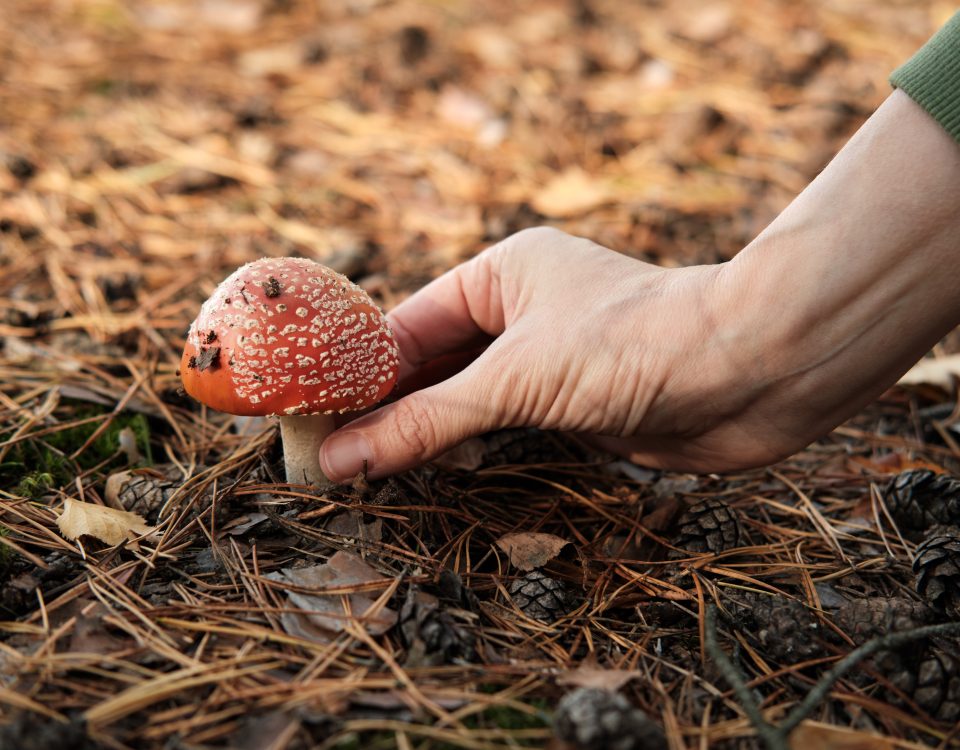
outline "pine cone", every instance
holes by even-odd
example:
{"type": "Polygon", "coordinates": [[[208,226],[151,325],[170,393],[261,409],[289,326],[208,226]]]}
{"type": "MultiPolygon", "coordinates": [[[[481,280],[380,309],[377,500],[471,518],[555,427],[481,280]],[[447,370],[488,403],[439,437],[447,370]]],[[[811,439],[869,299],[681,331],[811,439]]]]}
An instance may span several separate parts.
{"type": "MultiPolygon", "coordinates": [[[[696,503],[688,508],[681,517],[679,523],[679,531],[674,541],[675,546],[688,553],[717,553],[740,546],[742,542],[742,532],[739,513],[721,500],[711,498],[696,503]]],[[[683,552],[671,549],[670,557],[674,559],[690,556],[683,552]]]]}
{"type": "Polygon", "coordinates": [[[822,643],[825,636],[820,622],[814,613],[798,601],[779,596],[751,594],[746,596],[745,607],[740,617],[747,622],[764,649],[763,654],[777,661],[790,664],[823,656],[825,652],[822,643]]]}
{"type": "Polygon", "coordinates": [[[955,612],[960,604],[960,530],[956,527],[937,527],[917,548],[913,566],[916,590],[934,607],[955,612]]]}
{"type": "Polygon", "coordinates": [[[892,479],[884,491],[884,499],[892,517],[903,532],[922,532],[937,524],[960,524],[960,480],[945,474],[939,474],[927,469],[915,469],[902,472],[892,479]]]}
{"type": "Polygon", "coordinates": [[[568,602],[568,594],[563,583],[546,575],[541,570],[533,570],[522,577],[512,582],[509,588],[509,592],[516,606],[527,616],[542,622],[552,622],[567,612],[568,602]]]}
{"type": "Polygon", "coordinates": [[[563,449],[556,436],[534,428],[516,428],[498,431],[485,437],[486,448],[483,459],[483,466],[493,466],[514,464],[567,463],[571,462],[571,454],[563,449]]]}
{"type": "Polygon", "coordinates": [[[157,515],[165,503],[183,483],[181,472],[174,467],[158,467],[149,471],[137,470],[126,470],[111,475],[106,479],[105,494],[110,501],[129,511],[140,514],[152,522],[156,520],[157,515]]]}
{"type": "Polygon", "coordinates": [[[848,600],[836,611],[836,621],[854,641],[858,646],[872,638],[895,632],[912,629],[929,623],[932,619],[932,613],[925,604],[903,597],[880,597],[848,600]]]}
{"type": "Polygon", "coordinates": [[[633,706],[620,694],[596,688],[578,688],[564,696],[557,705],[553,723],[555,736],[581,750],[666,750],[667,746],[662,729],[641,710],[633,706]]]}
{"type": "MultiPolygon", "coordinates": [[[[836,612],[836,621],[858,646],[875,637],[915,628],[931,622],[933,613],[926,605],[903,597],[881,597],[849,600],[836,612]]],[[[875,673],[882,674],[894,687],[908,695],[912,693],[916,685],[917,669],[926,644],[920,640],[891,650],[879,650],[867,663],[875,673]]],[[[851,678],[859,684],[863,685],[873,681],[865,673],[857,671],[851,678]]]]}
{"type": "Polygon", "coordinates": [[[956,722],[960,717],[960,665],[957,660],[938,647],[932,647],[927,651],[916,672],[916,686],[911,694],[915,703],[932,717],[945,722],[956,722]]]}
{"type": "Polygon", "coordinates": [[[469,661],[474,652],[475,639],[472,632],[462,620],[446,609],[437,597],[411,587],[400,613],[400,631],[410,649],[406,666],[431,666],[469,661]]]}

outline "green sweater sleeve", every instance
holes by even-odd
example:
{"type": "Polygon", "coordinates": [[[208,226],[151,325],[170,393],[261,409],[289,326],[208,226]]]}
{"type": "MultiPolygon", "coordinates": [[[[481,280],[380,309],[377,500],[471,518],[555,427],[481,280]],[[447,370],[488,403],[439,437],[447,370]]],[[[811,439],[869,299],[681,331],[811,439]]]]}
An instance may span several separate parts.
{"type": "Polygon", "coordinates": [[[890,78],[891,84],[905,92],[935,118],[956,140],[960,143],[960,13],[957,13],[908,61],[893,72],[890,78]]]}

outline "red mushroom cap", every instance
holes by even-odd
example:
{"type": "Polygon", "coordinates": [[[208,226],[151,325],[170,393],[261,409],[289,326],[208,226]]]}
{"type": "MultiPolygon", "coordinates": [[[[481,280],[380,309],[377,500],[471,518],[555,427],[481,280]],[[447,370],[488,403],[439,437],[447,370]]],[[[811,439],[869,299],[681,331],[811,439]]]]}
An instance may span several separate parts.
{"type": "Polygon", "coordinates": [[[292,415],[341,412],[362,409],[380,401],[395,387],[398,365],[398,348],[381,312],[366,293],[347,278],[314,261],[300,258],[265,258],[242,266],[219,285],[190,327],[181,362],[182,385],[192,397],[220,411],[241,415],[292,415]]]}

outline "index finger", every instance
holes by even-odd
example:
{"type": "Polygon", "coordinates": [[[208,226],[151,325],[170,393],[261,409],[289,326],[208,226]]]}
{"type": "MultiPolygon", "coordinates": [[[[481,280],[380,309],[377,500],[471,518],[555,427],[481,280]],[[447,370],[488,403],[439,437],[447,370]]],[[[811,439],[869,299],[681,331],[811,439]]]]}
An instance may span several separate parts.
{"type": "Polygon", "coordinates": [[[498,254],[495,246],[445,273],[414,294],[388,313],[387,320],[396,337],[400,352],[400,379],[405,378],[424,364],[444,356],[474,348],[485,339],[503,332],[505,325],[500,280],[498,254]]]}

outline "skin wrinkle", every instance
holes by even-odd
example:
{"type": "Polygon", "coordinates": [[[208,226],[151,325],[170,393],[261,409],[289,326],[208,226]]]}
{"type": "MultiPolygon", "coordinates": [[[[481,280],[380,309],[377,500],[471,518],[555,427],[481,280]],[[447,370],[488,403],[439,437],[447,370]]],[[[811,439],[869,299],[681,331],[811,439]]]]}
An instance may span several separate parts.
{"type": "MultiPolygon", "coordinates": [[[[530,327],[533,334],[535,328],[526,321],[513,328],[513,333],[497,339],[490,347],[490,356],[485,358],[488,377],[483,378],[484,370],[480,368],[478,384],[490,388],[489,398],[485,399],[485,408],[492,409],[506,427],[537,423],[541,409],[537,402],[539,398],[549,400],[550,387],[544,382],[533,383],[526,373],[517,367],[516,363],[530,360],[535,353],[527,354],[524,350],[530,347],[524,340],[524,329],[530,327]],[[535,387],[541,392],[538,397],[530,396],[535,387]]],[[[471,367],[482,368],[481,360],[477,360],[471,367]]]]}
{"type": "Polygon", "coordinates": [[[513,312],[509,299],[504,291],[502,279],[504,260],[504,250],[498,245],[478,256],[478,263],[484,264],[484,278],[475,279],[476,284],[472,288],[488,289],[487,300],[489,308],[488,313],[492,321],[496,319],[496,324],[490,326],[486,333],[491,336],[495,336],[504,331],[513,321],[513,312]]]}
{"type": "Polygon", "coordinates": [[[401,400],[392,406],[395,416],[395,423],[398,428],[398,438],[406,448],[419,461],[427,459],[430,454],[431,446],[435,444],[435,434],[432,427],[437,421],[438,414],[429,400],[420,399],[415,401],[411,400],[401,400]]]}
{"type": "Polygon", "coordinates": [[[490,336],[496,336],[505,329],[502,317],[495,312],[499,306],[494,301],[499,291],[499,275],[492,267],[493,262],[488,251],[477,257],[475,263],[467,264],[464,273],[457,275],[458,289],[465,309],[478,328],[478,332],[490,336]],[[481,311],[476,308],[479,301],[486,302],[481,311]],[[477,289],[484,290],[485,294],[476,295],[477,289]]]}

